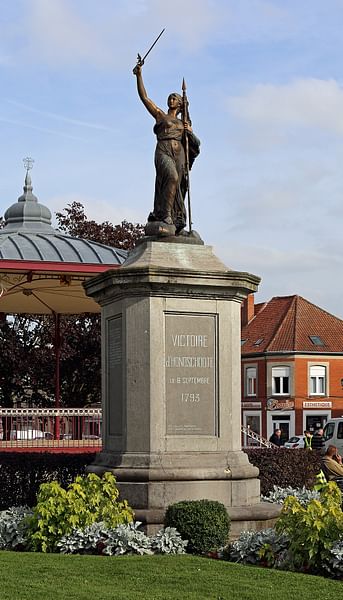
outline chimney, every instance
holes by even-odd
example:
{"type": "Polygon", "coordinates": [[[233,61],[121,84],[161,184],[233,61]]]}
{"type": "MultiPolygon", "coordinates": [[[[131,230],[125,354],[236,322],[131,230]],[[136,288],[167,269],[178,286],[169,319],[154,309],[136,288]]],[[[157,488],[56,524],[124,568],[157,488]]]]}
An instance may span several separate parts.
{"type": "Polygon", "coordinates": [[[254,294],[252,293],[247,296],[247,297],[243,302],[241,306],[241,323],[242,327],[248,324],[254,316],[254,294]]]}

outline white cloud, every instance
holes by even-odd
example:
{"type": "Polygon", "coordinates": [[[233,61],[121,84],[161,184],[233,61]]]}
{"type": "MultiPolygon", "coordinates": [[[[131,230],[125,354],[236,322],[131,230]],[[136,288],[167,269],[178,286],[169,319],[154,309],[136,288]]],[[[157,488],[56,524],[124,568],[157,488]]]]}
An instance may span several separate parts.
{"type": "Polygon", "coordinates": [[[179,59],[182,53],[186,61],[190,54],[208,46],[221,52],[235,44],[257,43],[261,44],[294,38],[313,37],[326,26],[331,28],[326,35],[332,35],[332,13],[321,6],[322,0],[312,0],[311,9],[294,0],[284,2],[277,0],[178,0],[171,2],[154,0],[101,0],[21,0],[22,6],[14,10],[18,3],[10,3],[15,8],[8,9],[12,17],[0,25],[1,38],[0,47],[5,46],[3,52],[5,59],[26,61],[33,60],[55,66],[73,67],[79,64],[110,68],[126,69],[138,50],[143,53],[162,28],[166,26],[166,33],[157,60],[164,60],[168,52],[179,59]]]}
{"type": "Polygon", "coordinates": [[[32,53],[46,62],[67,64],[72,65],[79,62],[86,61],[92,64],[102,63],[107,60],[107,52],[98,31],[75,10],[73,10],[71,2],[67,0],[30,0],[28,13],[25,20],[25,24],[28,37],[27,42],[32,53]]]}
{"type": "MultiPolygon", "coordinates": [[[[230,221],[229,232],[243,230],[253,232],[258,229],[261,235],[270,236],[272,231],[277,232],[281,229],[282,235],[286,235],[285,228],[289,227],[294,239],[295,232],[302,231],[303,235],[314,222],[321,222],[328,205],[322,202],[323,189],[331,190],[332,181],[336,181],[339,173],[317,160],[309,158],[305,161],[296,160],[293,165],[289,163],[280,166],[277,173],[273,166],[263,174],[258,171],[258,164],[255,172],[250,172],[250,180],[239,180],[233,184],[229,182],[228,185],[234,198],[228,208],[230,212],[230,221]]],[[[338,199],[337,194],[330,196],[334,206],[338,199]]],[[[279,236],[277,242],[281,241],[279,236]]]]}
{"type": "Polygon", "coordinates": [[[290,83],[281,85],[265,84],[260,84],[256,86],[244,96],[229,98],[228,103],[229,109],[237,116],[258,125],[285,127],[296,126],[314,128],[338,135],[343,135],[343,88],[334,80],[311,79],[300,79],[290,83]]]}
{"type": "Polygon", "coordinates": [[[206,45],[214,26],[221,19],[220,10],[215,10],[217,2],[209,0],[175,0],[171,3],[154,0],[122,2],[121,0],[102,0],[97,4],[83,0],[27,0],[27,13],[22,21],[21,34],[26,40],[24,50],[26,56],[53,66],[72,66],[83,64],[109,68],[127,68],[128,61],[133,61],[138,49],[143,54],[164,26],[167,30],[164,39],[164,45],[160,52],[172,49],[175,54],[185,47],[187,51],[196,50],[206,45]]]}

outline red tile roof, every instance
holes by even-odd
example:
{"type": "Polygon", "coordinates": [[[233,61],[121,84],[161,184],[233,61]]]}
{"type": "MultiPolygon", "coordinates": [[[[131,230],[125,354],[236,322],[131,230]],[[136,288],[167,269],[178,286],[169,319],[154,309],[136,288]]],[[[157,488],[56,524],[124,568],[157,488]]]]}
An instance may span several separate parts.
{"type": "Polygon", "coordinates": [[[246,340],[242,347],[242,355],[246,354],[268,352],[314,352],[323,353],[338,352],[343,353],[343,321],[298,295],[282,297],[274,297],[266,303],[255,305],[255,315],[248,324],[242,327],[242,340],[246,340]],[[318,336],[322,341],[324,345],[315,345],[308,336],[318,336]]]}

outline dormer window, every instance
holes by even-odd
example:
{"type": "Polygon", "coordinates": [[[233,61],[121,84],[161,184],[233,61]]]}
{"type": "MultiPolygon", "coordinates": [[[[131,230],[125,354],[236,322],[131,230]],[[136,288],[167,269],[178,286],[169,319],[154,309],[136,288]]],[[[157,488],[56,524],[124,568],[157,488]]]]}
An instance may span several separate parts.
{"type": "Polygon", "coordinates": [[[323,346],[325,345],[323,341],[320,336],[316,335],[310,335],[309,338],[313,345],[318,346],[323,346]]]}

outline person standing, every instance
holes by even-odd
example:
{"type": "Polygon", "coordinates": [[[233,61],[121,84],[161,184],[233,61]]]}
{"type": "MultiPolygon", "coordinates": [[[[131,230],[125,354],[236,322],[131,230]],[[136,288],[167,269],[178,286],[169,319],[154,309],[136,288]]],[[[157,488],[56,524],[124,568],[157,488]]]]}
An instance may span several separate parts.
{"type": "Polygon", "coordinates": [[[323,436],[323,428],[319,428],[314,434],[312,438],[311,446],[313,450],[315,450],[322,451],[325,445],[325,442],[323,436]]]}
{"type": "Polygon", "coordinates": [[[281,436],[281,429],[275,429],[274,433],[270,436],[269,441],[274,444],[274,445],[279,447],[282,445],[281,436]]]}
{"type": "Polygon", "coordinates": [[[313,437],[309,430],[305,430],[304,433],[304,448],[310,450],[312,450],[312,437],[313,437]]]}

